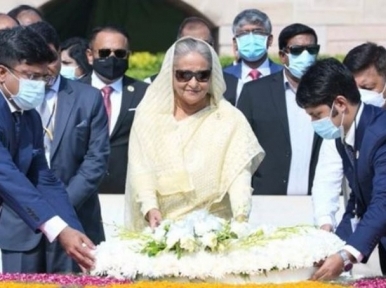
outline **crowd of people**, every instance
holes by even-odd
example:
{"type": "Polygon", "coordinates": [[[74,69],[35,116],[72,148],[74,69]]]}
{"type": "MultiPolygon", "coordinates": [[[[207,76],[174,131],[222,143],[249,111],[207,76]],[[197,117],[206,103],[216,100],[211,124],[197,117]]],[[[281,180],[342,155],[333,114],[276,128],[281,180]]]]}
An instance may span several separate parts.
{"type": "Polygon", "coordinates": [[[177,41],[167,50],[160,72],[142,81],[127,76],[131,42],[128,32],[117,26],[104,26],[93,29],[87,40],[79,37],[60,40],[58,34],[37,9],[23,4],[0,17],[0,193],[2,203],[0,219],[0,244],[3,272],[44,273],[78,272],[92,269],[95,260],[92,251],[96,245],[105,240],[98,194],[125,194],[125,222],[128,228],[138,231],[147,226],[156,227],[164,219],[177,219],[195,210],[204,209],[218,216],[240,222],[248,221],[252,195],[311,195],[313,199],[315,222],[321,229],[335,233],[347,243],[344,248],[322,262],[313,279],[333,279],[359,262],[365,262],[378,244],[382,272],[386,274],[386,168],[386,115],[384,111],[386,90],[386,49],[374,43],[365,43],[348,51],[343,63],[331,58],[318,60],[319,49],[318,36],[314,29],[301,23],[290,24],[281,31],[278,37],[280,63],[273,62],[267,55],[273,42],[272,27],[269,17],[257,9],[245,9],[235,17],[232,28],[235,60],[232,65],[222,68],[217,54],[213,48],[214,40],[206,20],[195,17],[186,18],[178,29],[177,41]],[[347,205],[342,221],[338,224],[335,218],[342,192],[347,205]]]}

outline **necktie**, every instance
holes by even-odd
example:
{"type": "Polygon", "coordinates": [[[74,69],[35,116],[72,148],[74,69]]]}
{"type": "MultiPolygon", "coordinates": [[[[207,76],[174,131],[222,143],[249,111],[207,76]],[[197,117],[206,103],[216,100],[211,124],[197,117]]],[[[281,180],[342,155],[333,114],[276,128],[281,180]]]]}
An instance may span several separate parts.
{"type": "Polygon", "coordinates": [[[17,111],[12,113],[15,123],[15,136],[17,147],[19,147],[20,139],[21,117],[21,112],[17,111]]]}
{"type": "Polygon", "coordinates": [[[259,79],[261,77],[261,73],[256,69],[252,69],[249,73],[249,75],[252,79],[253,80],[259,79]]]}
{"type": "MultiPolygon", "coordinates": [[[[44,146],[46,158],[48,163],[50,163],[50,154],[54,133],[54,122],[55,104],[53,105],[52,110],[50,108],[47,101],[47,97],[46,96],[38,111],[41,117],[43,128],[44,142],[44,146]]],[[[49,91],[46,95],[49,93],[55,93],[55,91],[51,90],[53,91],[49,91]]]]}
{"type": "Polygon", "coordinates": [[[105,86],[105,87],[101,89],[103,97],[104,103],[108,118],[109,123],[109,127],[110,127],[111,117],[111,101],[110,97],[113,91],[113,88],[110,86],[105,86]]]}
{"type": "Polygon", "coordinates": [[[355,168],[354,163],[355,165],[355,159],[354,150],[352,146],[346,144],[344,145],[345,151],[353,168],[355,168]]]}

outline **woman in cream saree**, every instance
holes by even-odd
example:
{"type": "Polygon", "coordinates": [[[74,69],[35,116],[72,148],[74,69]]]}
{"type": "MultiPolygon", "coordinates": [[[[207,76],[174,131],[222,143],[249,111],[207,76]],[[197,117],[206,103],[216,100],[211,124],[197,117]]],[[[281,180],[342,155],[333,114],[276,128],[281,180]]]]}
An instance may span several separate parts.
{"type": "MultiPolygon", "coordinates": [[[[155,81],[151,84],[137,109],[130,137],[129,148],[129,159],[125,198],[125,223],[128,229],[139,231],[148,225],[146,218],[154,226],[154,218],[152,212],[156,211],[156,220],[165,219],[178,219],[195,210],[206,209],[211,213],[227,219],[234,217],[240,220],[247,220],[251,207],[251,176],[263,159],[264,153],[247,121],[241,113],[223,98],[225,87],[222,70],[217,54],[207,43],[197,39],[187,37],[178,40],[167,52],[160,72],[155,81]],[[180,118],[178,113],[181,103],[185,100],[180,94],[188,93],[187,89],[191,92],[202,93],[207,100],[206,104],[186,117],[180,118]],[[186,71],[186,67],[203,67],[200,71],[186,71]],[[205,73],[211,76],[205,80],[205,73]],[[196,65],[195,61],[205,64],[196,65]]],[[[188,108],[190,103],[183,103],[188,108]]]]}

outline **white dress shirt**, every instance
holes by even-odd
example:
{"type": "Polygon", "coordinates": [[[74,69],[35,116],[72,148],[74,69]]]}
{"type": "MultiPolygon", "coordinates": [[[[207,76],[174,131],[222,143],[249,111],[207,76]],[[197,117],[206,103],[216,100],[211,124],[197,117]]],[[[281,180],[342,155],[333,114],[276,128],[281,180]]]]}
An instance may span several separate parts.
{"type": "MultiPolygon", "coordinates": [[[[251,68],[242,61],[241,62],[241,79],[239,79],[237,87],[236,104],[238,100],[243,87],[244,83],[246,83],[253,80],[249,74],[253,69],[251,68]]],[[[263,77],[271,74],[271,73],[268,56],[265,61],[257,68],[261,75],[260,77],[263,77]]]]}
{"type": "Polygon", "coordinates": [[[122,81],[123,77],[120,78],[114,82],[110,84],[105,84],[93,71],[91,78],[91,82],[92,86],[100,90],[106,86],[109,86],[113,88],[113,91],[110,97],[111,103],[111,110],[110,127],[109,132],[111,136],[111,134],[116,124],[120,113],[122,100],[122,95],[123,83],[122,81]]]}
{"type": "Polygon", "coordinates": [[[329,224],[336,228],[337,223],[335,217],[336,213],[339,209],[340,204],[339,199],[342,190],[343,172],[343,163],[340,155],[336,147],[335,139],[324,139],[321,145],[318,162],[316,167],[312,190],[312,197],[315,223],[320,227],[325,224],[329,224]]]}
{"type": "MultiPolygon", "coordinates": [[[[57,77],[57,78],[54,83],[45,94],[45,100],[49,109],[50,115],[52,115],[50,122],[52,127],[55,127],[55,121],[57,97],[59,89],[60,83],[60,77],[57,77]]],[[[51,149],[45,149],[45,154],[49,168],[50,166],[50,155],[51,149]]],[[[41,106],[44,104],[40,105],[36,108],[37,112],[41,111],[41,106]]],[[[48,123],[42,123],[43,127],[46,127],[48,123]]]]}
{"type": "MultiPolygon", "coordinates": [[[[58,216],[54,216],[41,225],[39,228],[47,238],[49,242],[53,242],[62,231],[68,226],[66,222],[65,222],[58,216]]],[[[11,113],[18,111],[9,101],[2,92],[0,94],[2,94],[6,101],[10,109],[11,113]]]]}
{"type": "Polygon", "coordinates": [[[308,195],[310,161],[311,159],[314,137],[314,132],[309,116],[304,109],[301,108],[297,105],[296,100],[295,90],[289,83],[284,71],[283,70],[284,76],[285,96],[289,129],[291,148],[292,153],[291,160],[287,190],[287,195],[308,195]]]}

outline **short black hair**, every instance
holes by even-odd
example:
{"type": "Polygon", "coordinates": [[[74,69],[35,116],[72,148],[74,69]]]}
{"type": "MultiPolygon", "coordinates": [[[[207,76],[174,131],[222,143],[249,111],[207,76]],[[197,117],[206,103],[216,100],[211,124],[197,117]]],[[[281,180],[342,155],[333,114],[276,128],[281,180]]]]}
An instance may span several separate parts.
{"type": "Polygon", "coordinates": [[[129,35],[124,28],[118,25],[105,25],[107,26],[102,26],[94,28],[91,32],[89,36],[89,47],[91,48],[97,36],[100,32],[113,32],[118,33],[122,35],[127,39],[128,47],[129,49],[130,47],[130,37],[129,35]]]}
{"type": "Polygon", "coordinates": [[[314,36],[316,45],[318,42],[318,38],[316,33],[315,30],[310,27],[303,24],[297,23],[288,26],[283,29],[280,33],[278,38],[279,50],[280,51],[281,51],[286,48],[290,39],[298,35],[303,34],[309,34],[314,36]]]}
{"type": "Polygon", "coordinates": [[[5,29],[0,31],[0,63],[11,68],[19,64],[24,63],[28,65],[41,64],[50,63],[56,59],[56,55],[54,53],[48,46],[42,37],[34,31],[28,27],[18,26],[10,29],[5,29]]]}
{"type": "Polygon", "coordinates": [[[360,103],[360,94],[353,76],[346,66],[334,58],[326,58],[317,61],[308,69],[301,79],[296,94],[296,100],[299,106],[303,108],[315,107],[321,105],[327,105],[331,107],[337,96],[340,95],[344,96],[350,103],[355,104],[360,103]]]}
{"type": "Polygon", "coordinates": [[[374,43],[368,42],[352,48],[343,60],[343,64],[355,75],[357,73],[367,69],[374,65],[377,72],[384,77],[386,77],[386,49],[382,46],[376,44],[374,43]]]}
{"type": "MultiPolygon", "coordinates": [[[[182,37],[182,33],[186,26],[191,25],[202,25],[208,28],[209,31],[211,31],[209,23],[205,20],[203,18],[192,16],[193,17],[188,17],[184,19],[182,23],[180,24],[177,35],[177,39],[181,38],[182,37]]],[[[211,42],[213,42],[212,36],[210,32],[211,42]]]]}
{"type": "Polygon", "coordinates": [[[55,48],[58,51],[60,47],[60,40],[58,34],[53,26],[47,22],[43,21],[39,22],[37,22],[30,25],[29,24],[29,28],[33,30],[40,35],[45,40],[47,44],[52,44],[55,48]]]}
{"type": "Polygon", "coordinates": [[[32,11],[36,13],[39,17],[43,19],[43,14],[37,9],[29,5],[20,5],[15,8],[11,10],[7,13],[8,15],[15,19],[17,19],[17,17],[21,12],[28,11],[32,11]]]}
{"type": "Polygon", "coordinates": [[[88,48],[88,43],[86,39],[79,37],[73,37],[64,41],[61,45],[61,50],[67,50],[67,52],[71,58],[73,58],[85,74],[89,74],[92,70],[92,66],[88,63],[86,52],[88,48]]]}

